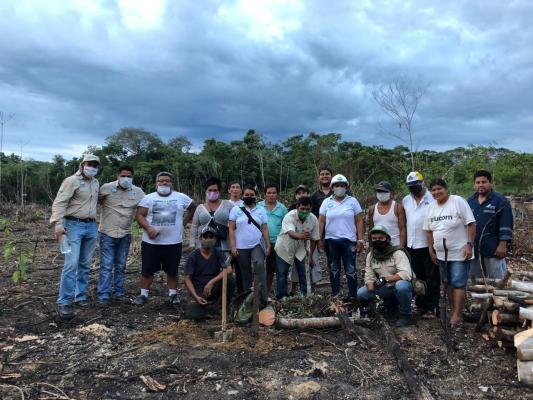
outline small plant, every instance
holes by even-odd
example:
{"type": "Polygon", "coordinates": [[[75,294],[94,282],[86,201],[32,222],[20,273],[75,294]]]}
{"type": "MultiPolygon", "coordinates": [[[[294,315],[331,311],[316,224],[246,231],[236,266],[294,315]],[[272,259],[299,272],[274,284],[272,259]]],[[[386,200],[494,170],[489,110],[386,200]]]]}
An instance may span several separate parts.
{"type": "Polygon", "coordinates": [[[15,285],[19,284],[21,281],[25,281],[28,279],[27,268],[27,256],[21,254],[15,262],[16,266],[16,268],[12,275],[12,280],[15,285]]]}
{"type": "Polygon", "coordinates": [[[13,240],[9,240],[4,243],[3,252],[3,257],[5,261],[8,261],[11,257],[15,249],[14,242],[13,240]]]}
{"type": "Polygon", "coordinates": [[[12,220],[6,217],[2,216],[0,216],[0,230],[3,231],[4,231],[6,237],[10,235],[12,231],[12,220]]]}

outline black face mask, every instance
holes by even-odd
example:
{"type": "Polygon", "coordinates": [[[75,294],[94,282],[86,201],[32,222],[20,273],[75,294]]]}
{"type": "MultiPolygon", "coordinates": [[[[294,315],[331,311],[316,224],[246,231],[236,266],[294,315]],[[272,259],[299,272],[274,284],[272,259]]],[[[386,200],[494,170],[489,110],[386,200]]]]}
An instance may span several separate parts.
{"type": "Polygon", "coordinates": [[[255,197],[251,197],[245,196],[247,197],[243,197],[242,199],[245,205],[252,205],[256,203],[256,199],[255,197]]]}
{"type": "Polygon", "coordinates": [[[422,192],[422,188],[423,189],[421,185],[415,185],[413,186],[409,186],[409,190],[412,195],[417,196],[422,192]]]}
{"type": "Polygon", "coordinates": [[[388,241],[376,240],[372,240],[372,247],[377,250],[384,250],[388,245],[388,241]]]}

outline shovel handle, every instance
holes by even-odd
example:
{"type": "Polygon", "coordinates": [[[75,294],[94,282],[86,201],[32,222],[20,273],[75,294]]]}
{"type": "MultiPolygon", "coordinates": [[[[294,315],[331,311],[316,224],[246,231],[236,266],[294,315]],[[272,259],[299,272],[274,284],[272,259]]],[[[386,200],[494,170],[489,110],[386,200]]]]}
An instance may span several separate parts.
{"type": "Polygon", "coordinates": [[[222,325],[222,329],[223,333],[226,329],[227,313],[227,270],[224,266],[222,273],[222,325]]]}

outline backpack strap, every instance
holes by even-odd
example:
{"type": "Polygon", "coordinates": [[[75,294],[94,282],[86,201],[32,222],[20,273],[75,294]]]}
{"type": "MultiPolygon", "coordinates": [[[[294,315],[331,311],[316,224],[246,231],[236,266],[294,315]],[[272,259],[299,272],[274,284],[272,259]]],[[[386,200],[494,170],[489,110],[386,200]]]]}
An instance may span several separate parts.
{"type": "Polygon", "coordinates": [[[247,217],[248,218],[248,222],[250,225],[250,223],[257,227],[257,229],[259,229],[262,233],[262,229],[255,219],[251,216],[250,212],[244,207],[239,207],[247,217]]]}

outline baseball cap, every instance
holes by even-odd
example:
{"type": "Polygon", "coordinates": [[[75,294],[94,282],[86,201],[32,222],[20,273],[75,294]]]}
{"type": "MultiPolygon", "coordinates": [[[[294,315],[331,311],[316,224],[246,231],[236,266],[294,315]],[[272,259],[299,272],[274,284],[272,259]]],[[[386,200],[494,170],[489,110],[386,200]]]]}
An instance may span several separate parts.
{"type": "Polygon", "coordinates": [[[407,186],[412,186],[418,184],[419,181],[423,181],[423,176],[420,172],[416,171],[413,171],[409,173],[406,179],[406,182],[407,186]]]}
{"type": "Polygon", "coordinates": [[[370,230],[370,234],[375,233],[383,233],[388,236],[390,237],[390,235],[388,232],[388,231],[385,226],[380,225],[376,225],[370,230]]]}
{"type": "Polygon", "coordinates": [[[90,162],[94,161],[95,162],[100,163],[100,160],[98,156],[91,154],[83,154],[82,163],[85,162],[90,162]]]}
{"type": "Polygon", "coordinates": [[[215,229],[209,225],[202,229],[201,233],[201,237],[202,237],[208,233],[210,233],[217,237],[217,233],[215,229]]]}
{"type": "Polygon", "coordinates": [[[377,191],[390,192],[392,191],[392,184],[387,181],[382,181],[378,183],[375,188],[377,191]]]}
{"type": "Polygon", "coordinates": [[[306,186],[302,184],[303,185],[298,185],[295,190],[295,194],[296,193],[301,190],[305,192],[308,192],[309,194],[309,189],[306,187],[308,186],[306,186]]]}

